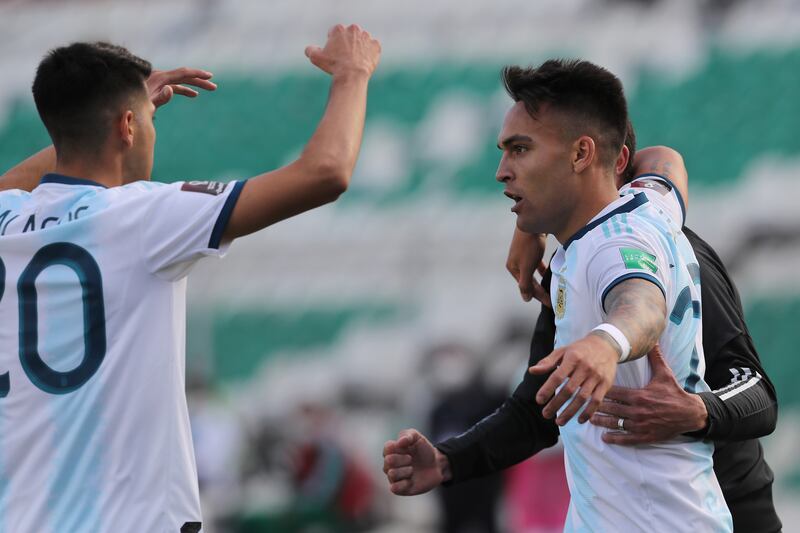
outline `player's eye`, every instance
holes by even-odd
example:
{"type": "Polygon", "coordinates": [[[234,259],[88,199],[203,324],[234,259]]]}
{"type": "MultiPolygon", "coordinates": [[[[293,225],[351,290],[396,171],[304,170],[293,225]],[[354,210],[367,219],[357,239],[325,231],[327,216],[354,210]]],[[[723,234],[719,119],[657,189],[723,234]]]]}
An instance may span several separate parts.
{"type": "Polygon", "coordinates": [[[521,145],[513,145],[512,148],[512,152],[517,154],[526,152],[528,150],[527,146],[521,145]]]}

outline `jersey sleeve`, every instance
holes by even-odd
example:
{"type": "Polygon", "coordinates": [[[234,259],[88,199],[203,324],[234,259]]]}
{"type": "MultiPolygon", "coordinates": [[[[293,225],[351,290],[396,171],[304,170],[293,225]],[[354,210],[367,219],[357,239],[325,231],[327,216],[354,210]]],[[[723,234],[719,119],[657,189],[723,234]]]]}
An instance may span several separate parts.
{"type": "Polygon", "coordinates": [[[212,255],[222,256],[231,243],[223,241],[223,235],[245,182],[241,181],[228,183],[191,181],[174,183],[154,190],[147,197],[146,217],[141,236],[141,250],[147,270],[166,279],[178,279],[186,275],[193,264],[202,257],[212,255]]]}
{"type": "Polygon", "coordinates": [[[609,292],[620,283],[629,279],[643,279],[656,285],[667,299],[667,290],[670,277],[670,264],[663,246],[654,238],[643,232],[621,234],[604,240],[596,239],[597,245],[591,252],[591,259],[587,262],[586,276],[590,294],[605,315],[605,300],[609,292]]]}
{"type": "Polygon", "coordinates": [[[644,192],[650,201],[661,209],[666,211],[671,219],[681,226],[685,225],[686,213],[685,203],[680,192],[669,178],[656,174],[642,174],[620,189],[620,194],[627,194],[640,192],[644,192]]]}

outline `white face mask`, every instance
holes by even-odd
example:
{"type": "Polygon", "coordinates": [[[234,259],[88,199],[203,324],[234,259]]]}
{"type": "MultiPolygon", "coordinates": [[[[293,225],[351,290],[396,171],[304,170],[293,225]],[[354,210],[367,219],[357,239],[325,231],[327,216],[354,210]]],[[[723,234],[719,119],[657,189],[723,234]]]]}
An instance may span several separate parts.
{"type": "Polygon", "coordinates": [[[474,373],[474,363],[469,356],[455,355],[443,355],[439,356],[432,362],[428,378],[432,388],[437,392],[441,393],[453,391],[466,386],[470,381],[474,373]]]}

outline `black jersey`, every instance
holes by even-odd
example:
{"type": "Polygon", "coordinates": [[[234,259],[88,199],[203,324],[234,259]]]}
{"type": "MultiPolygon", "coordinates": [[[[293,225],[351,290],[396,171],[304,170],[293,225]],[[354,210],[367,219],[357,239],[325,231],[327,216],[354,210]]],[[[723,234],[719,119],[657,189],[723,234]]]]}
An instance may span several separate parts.
{"type": "MultiPolygon", "coordinates": [[[[775,511],[771,491],[773,475],[763,456],[763,450],[757,438],[773,431],[777,417],[777,402],[774,388],[763,369],[746,326],[738,292],[716,252],[690,229],[683,228],[700,263],[702,300],[703,342],[706,361],[705,379],[714,392],[700,393],[709,413],[709,424],[694,436],[715,440],[714,469],[733,517],[735,531],[756,533],[781,531],[781,523],[775,511]]],[[[544,418],[534,396],[549,376],[535,376],[525,372],[522,382],[498,410],[461,435],[437,444],[437,448],[449,458],[454,483],[491,473],[509,467],[556,443],[560,431],[553,419],[544,418]]],[[[529,367],[553,351],[555,335],[555,318],[552,310],[543,306],[536,324],[531,345],[529,367]]],[[[541,283],[549,288],[550,275],[549,269],[541,283]]]]}

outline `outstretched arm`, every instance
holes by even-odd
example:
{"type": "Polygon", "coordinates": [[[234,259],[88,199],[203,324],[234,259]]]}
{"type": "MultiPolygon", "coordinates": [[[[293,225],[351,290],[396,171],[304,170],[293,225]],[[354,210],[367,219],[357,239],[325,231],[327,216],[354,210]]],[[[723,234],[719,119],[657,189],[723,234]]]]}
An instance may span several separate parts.
{"type": "Polygon", "coordinates": [[[379,60],[381,48],[379,42],[371,37],[369,33],[354,24],[348,27],[337,25],[329,33],[325,48],[307,47],[306,54],[314,65],[332,76],[329,99],[323,118],[299,158],[283,168],[257,176],[247,181],[243,188],[225,232],[225,239],[230,240],[253,232],[285,219],[335,200],[347,189],[358,156],[365,119],[368,82],[379,60]]]}
{"type": "MultiPolygon", "coordinates": [[[[622,348],[613,337],[602,331],[594,330],[585,337],[567,346],[555,350],[529,371],[534,374],[553,372],[537,394],[536,399],[540,405],[545,405],[543,415],[551,419],[570,398],[575,397],[556,419],[557,424],[564,425],[585,405],[579,419],[579,423],[585,423],[597,409],[612,385],[615,377],[616,367],[622,354],[622,348]]],[[[631,347],[627,360],[643,356],[655,345],[666,324],[666,306],[663,294],[657,286],[649,281],[637,278],[621,281],[610,291],[605,300],[606,322],[618,328],[626,338],[631,347]]]]}
{"type": "MultiPolygon", "coordinates": [[[[210,81],[213,74],[203,70],[184,67],[166,71],[154,70],[145,82],[151,99],[155,106],[159,107],[169,102],[175,94],[193,98],[200,94],[189,86],[211,91],[216,89],[216,84],[210,81]]],[[[54,147],[51,145],[23,161],[9,170],[0,177],[0,190],[19,189],[27,191],[33,190],[38,184],[43,175],[54,171],[56,166],[56,153],[54,147]]]]}
{"type": "MultiPolygon", "coordinates": [[[[539,405],[535,401],[536,394],[548,376],[536,375],[525,372],[523,379],[514,392],[496,411],[460,435],[436,444],[437,449],[446,455],[450,466],[451,482],[457,483],[499,471],[526,459],[557,442],[560,430],[553,420],[544,418],[539,405]]],[[[555,316],[552,309],[543,307],[537,320],[530,348],[529,366],[533,366],[553,351],[555,332],[555,316]]],[[[542,279],[545,284],[549,283],[550,275],[548,270],[542,279]]]]}
{"type": "MultiPolygon", "coordinates": [[[[526,373],[522,381],[511,396],[496,411],[461,434],[434,445],[425,439],[416,439],[417,446],[409,446],[410,439],[402,440],[403,435],[413,435],[416,430],[406,430],[394,441],[387,442],[384,451],[384,470],[392,491],[399,495],[411,495],[425,492],[442,484],[459,483],[500,471],[526,459],[557,442],[559,431],[554,421],[542,417],[541,408],[535,403],[535,395],[547,377],[526,373]]],[[[529,365],[534,365],[553,350],[555,331],[555,316],[551,308],[542,308],[536,324],[530,350],[529,365]]],[[[543,284],[548,285],[552,274],[547,270],[543,276],[543,284]]]]}

